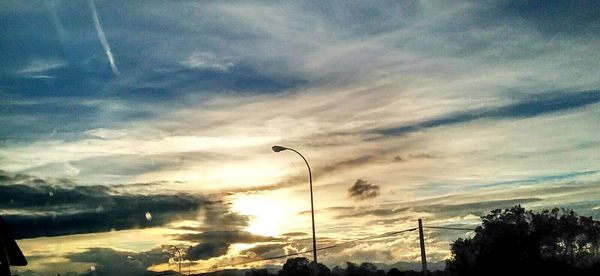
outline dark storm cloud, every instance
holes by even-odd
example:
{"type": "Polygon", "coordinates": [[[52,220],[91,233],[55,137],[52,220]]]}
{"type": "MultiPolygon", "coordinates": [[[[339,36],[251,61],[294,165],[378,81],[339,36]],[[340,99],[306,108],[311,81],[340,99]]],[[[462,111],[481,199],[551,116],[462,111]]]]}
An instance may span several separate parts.
{"type": "Polygon", "coordinates": [[[226,254],[230,244],[222,242],[204,242],[195,245],[188,248],[187,255],[190,260],[200,260],[209,259],[215,257],[221,256],[226,254]]]}
{"type": "Polygon", "coordinates": [[[109,195],[102,189],[83,189],[79,187],[72,189],[58,189],[46,187],[32,187],[13,185],[0,187],[0,207],[8,209],[18,209],[21,213],[4,215],[5,219],[11,224],[16,238],[30,238],[42,236],[52,236],[99,232],[160,226],[177,219],[193,217],[196,210],[205,202],[201,199],[182,194],[178,195],[109,195]],[[150,221],[145,216],[147,212],[151,214],[150,221]]]}
{"type": "Polygon", "coordinates": [[[358,179],[348,190],[349,197],[359,200],[364,200],[374,198],[380,194],[379,190],[379,186],[369,183],[362,179],[358,179]]]}
{"type": "MultiPolygon", "coordinates": [[[[30,238],[42,236],[53,236],[83,233],[90,233],[137,228],[160,226],[177,219],[195,217],[197,210],[201,208],[213,209],[213,212],[226,211],[226,207],[218,208],[214,207],[221,204],[196,195],[186,194],[144,194],[122,193],[117,188],[106,186],[82,186],[62,187],[48,184],[41,180],[30,185],[19,184],[11,185],[0,185],[0,209],[6,221],[11,225],[16,238],[30,238]],[[151,220],[146,217],[146,212],[151,213],[151,220]]],[[[226,221],[213,220],[209,223],[230,223],[245,224],[245,217],[231,217],[226,221]]],[[[227,217],[227,213],[222,215],[227,217]]]]}
{"type": "Polygon", "coordinates": [[[175,255],[160,248],[156,248],[152,250],[143,252],[137,252],[119,251],[109,248],[90,248],[83,252],[69,254],[65,257],[73,262],[93,263],[96,271],[87,271],[91,275],[137,275],[148,274],[147,267],[157,264],[169,262],[167,261],[175,255]]]}
{"type": "Polygon", "coordinates": [[[239,243],[249,243],[266,242],[281,241],[281,238],[277,238],[255,235],[246,231],[236,230],[230,230],[226,231],[220,230],[206,230],[206,231],[199,233],[182,234],[175,237],[175,239],[183,241],[191,242],[196,244],[188,249],[188,255],[192,260],[205,259],[224,255],[232,244],[239,243]]]}
{"type": "Polygon", "coordinates": [[[266,258],[276,256],[281,256],[286,254],[285,250],[283,248],[289,243],[274,243],[272,244],[264,244],[256,246],[252,248],[246,249],[241,251],[242,254],[248,254],[252,253],[263,258],[266,258]]]}
{"type": "Polygon", "coordinates": [[[203,210],[205,217],[204,224],[200,227],[185,227],[179,228],[198,232],[183,234],[174,236],[174,239],[195,244],[187,249],[187,255],[189,259],[194,260],[207,259],[224,255],[232,244],[239,243],[251,243],[273,241],[278,241],[282,239],[257,235],[244,231],[240,230],[247,225],[248,218],[229,211],[228,207],[221,202],[215,202],[215,204],[205,206],[203,210]]]}
{"type": "Polygon", "coordinates": [[[236,231],[248,225],[249,218],[247,217],[231,211],[229,205],[222,201],[213,201],[214,204],[208,205],[203,209],[205,220],[204,219],[205,225],[201,226],[203,227],[189,230],[208,231],[213,231],[217,230],[224,231],[236,231]]]}
{"type": "Polygon", "coordinates": [[[595,104],[600,102],[600,90],[592,90],[588,91],[581,91],[569,93],[564,93],[558,92],[532,96],[528,96],[523,100],[517,103],[498,108],[455,113],[442,118],[433,119],[410,125],[392,128],[379,129],[374,132],[383,135],[383,137],[392,136],[400,136],[426,129],[470,122],[479,119],[528,118],[554,112],[566,111],[595,104]]]}

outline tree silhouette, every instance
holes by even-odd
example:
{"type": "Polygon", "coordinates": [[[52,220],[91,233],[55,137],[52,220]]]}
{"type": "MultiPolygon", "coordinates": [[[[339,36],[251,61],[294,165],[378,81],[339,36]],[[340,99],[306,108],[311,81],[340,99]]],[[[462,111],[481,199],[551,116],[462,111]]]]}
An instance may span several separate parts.
{"type": "Polygon", "coordinates": [[[279,276],[327,276],[331,275],[330,270],[324,265],[320,263],[310,262],[307,258],[301,257],[296,258],[292,258],[288,259],[282,268],[279,272],[279,276]]]}
{"type": "Polygon", "coordinates": [[[519,205],[505,210],[495,209],[489,214],[482,217],[482,225],[475,230],[475,236],[467,239],[458,239],[451,245],[452,257],[447,263],[447,270],[454,275],[484,275],[490,272],[512,274],[519,272],[539,274],[545,272],[554,274],[558,272],[567,273],[571,275],[580,275],[596,273],[600,267],[598,244],[600,237],[600,222],[588,217],[578,216],[574,211],[554,209],[539,212],[527,211],[519,205]]]}
{"type": "Polygon", "coordinates": [[[307,258],[299,257],[297,258],[293,258],[287,259],[286,263],[283,266],[279,273],[279,275],[284,276],[294,276],[309,275],[309,270],[308,266],[309,262],[307,258]]]}

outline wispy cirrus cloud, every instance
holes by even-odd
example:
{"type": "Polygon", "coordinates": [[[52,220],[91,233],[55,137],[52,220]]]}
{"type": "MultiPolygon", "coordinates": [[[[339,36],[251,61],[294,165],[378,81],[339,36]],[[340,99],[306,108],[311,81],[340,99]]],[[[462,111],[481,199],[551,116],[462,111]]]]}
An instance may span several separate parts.
{"type": "Polygon", "coordinates": [[[524,118],[538,116],[548,113],[566,111],[595,104],[600,102],[600,90],[594,90],[592,91],[582,91],[567,93],[563,93],[557,92],[533,96],[529,99],[512,104],[496,108],[455,113],[443,118],[439,118],[425,121],[416,124],[393,128],[384,129],[375,131],[385,136],[401,135],[418,131],[423,129],[463,123],[479,119],[493,119],[524,118]]]}
{"type": "Polygon", "coordinates": [[[214,54],[210,52],[196,52],[180,63],[183,65],[193,69],[215,70],[222,71],[226,71],[235,64],[224,57],[219,57],[214,54]]]}
{"type": "Polygon", "coordinates": [[[50,74],[47,72],[54,70],[62,68],[68,65],[66,62],[58,59],[34,59],[28,64],[22,68],[17,70],[16,74],[26,77],[31,78],[55,78],[50,74]]]}

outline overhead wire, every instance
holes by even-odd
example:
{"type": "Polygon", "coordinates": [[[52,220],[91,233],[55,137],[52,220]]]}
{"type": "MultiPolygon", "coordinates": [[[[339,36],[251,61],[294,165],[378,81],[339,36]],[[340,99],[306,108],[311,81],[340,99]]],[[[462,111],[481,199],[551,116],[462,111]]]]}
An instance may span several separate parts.
{"type": "Polygon", "coordinates": [[[467,228],[454,227],[436,226],[425,226],[422,228],[431,229],[436,229],[453,230],[459,230],[470,231],[474,231],[477,229],[467,228]]]}
{"type": "MultiPolygon", "coordinates": [[[[390,232],[361,238],[347,241],[325,247],[317,248],[316,251],[321,251],[337,247],[356,242],[370,240],[375,239],[379,239],[393,236],[407,232],[414,231],[418,229],[417,227],[402,230],[390,232]]],[[[294,256],[302,255],[313,252],[312,248],[311,250],[310,250],[282,255],[263,258],[257,260],[253,260],[235,263],[222,266],[216,266],[210,267],[216,269],[230,267],[234,267],[247,264],[266,261],[284,258],[294,256]]],[[[160,275],[166,275],[179,274],[175,272],[171,272],[166,274],[157,274],[160,275]]],[[[196,271],[200,269],[196,269],[191,271],[196,271]]]]}
{"type": "MultiPolygon", "coordinates": [[[[316,251],[321,251],[337,247],[356,242],[370,240],[380,239],[390,237],[407,232],[414,231],[418,229],[418,227],[411,228],[375,235],[347,241],[325,247],[317,248],[316,251]]],[[[246,261],[220,266],[214,266],[210,268],[218,269],[229,267],[234,267],[253,263],[266,261],[279,259],[289,257],[307,254],[313,252],[313,249],[305,251],[287,254],[263,258],[255,260],[246,261]]],[[[423,226],[423,228],[428,229],[452,230],[469,231],[475,231],[475,229],[471,228],[452,227],[442,226],[423,226]]],[[[172,272],[165,272],[165,274],[152,274],[155,275],[167,275],[180,274],[174,271],[172,272]]],[[[200,269],[195,269],[191,271],[197,271],[200,269]]]]}
{"type": "MultiPolygon", "coordinates": [[[[365,237],[344,242],[324,247],[318,248],[317,247],[316,251],[320,251],[329,249],[360,241],[363,241],[373,239],[377,239],[390,236],[394,236],[405,232],[414,231],[419,228],[413,227],[415,228],[411,228],[398,231],[390,232],[382,234],[365,237]]],[[[221,267],[226,267],[243,265],[252,263],[265,261],[283,258],[293,256],[301,255],[313,252],[313,249],[289,254],[264,258],[257,260],[247,261],[233,264],[224,266],[221,267]]]]}

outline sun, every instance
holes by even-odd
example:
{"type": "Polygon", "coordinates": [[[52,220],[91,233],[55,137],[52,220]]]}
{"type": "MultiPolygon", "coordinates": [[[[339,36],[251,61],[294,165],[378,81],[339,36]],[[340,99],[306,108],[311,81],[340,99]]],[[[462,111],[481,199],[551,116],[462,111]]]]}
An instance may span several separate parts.
{"type": "Polygon", "coordinates": [[[233,199],[232,206],[233,211],[250,217],[249,225],[244,229],[247,231],[254,234],[266,236],[276,236],[281,234],[281,232],[284,220],[284,205],[279,200],[274,197],[266,195],[244,195],[233,199]]]}

